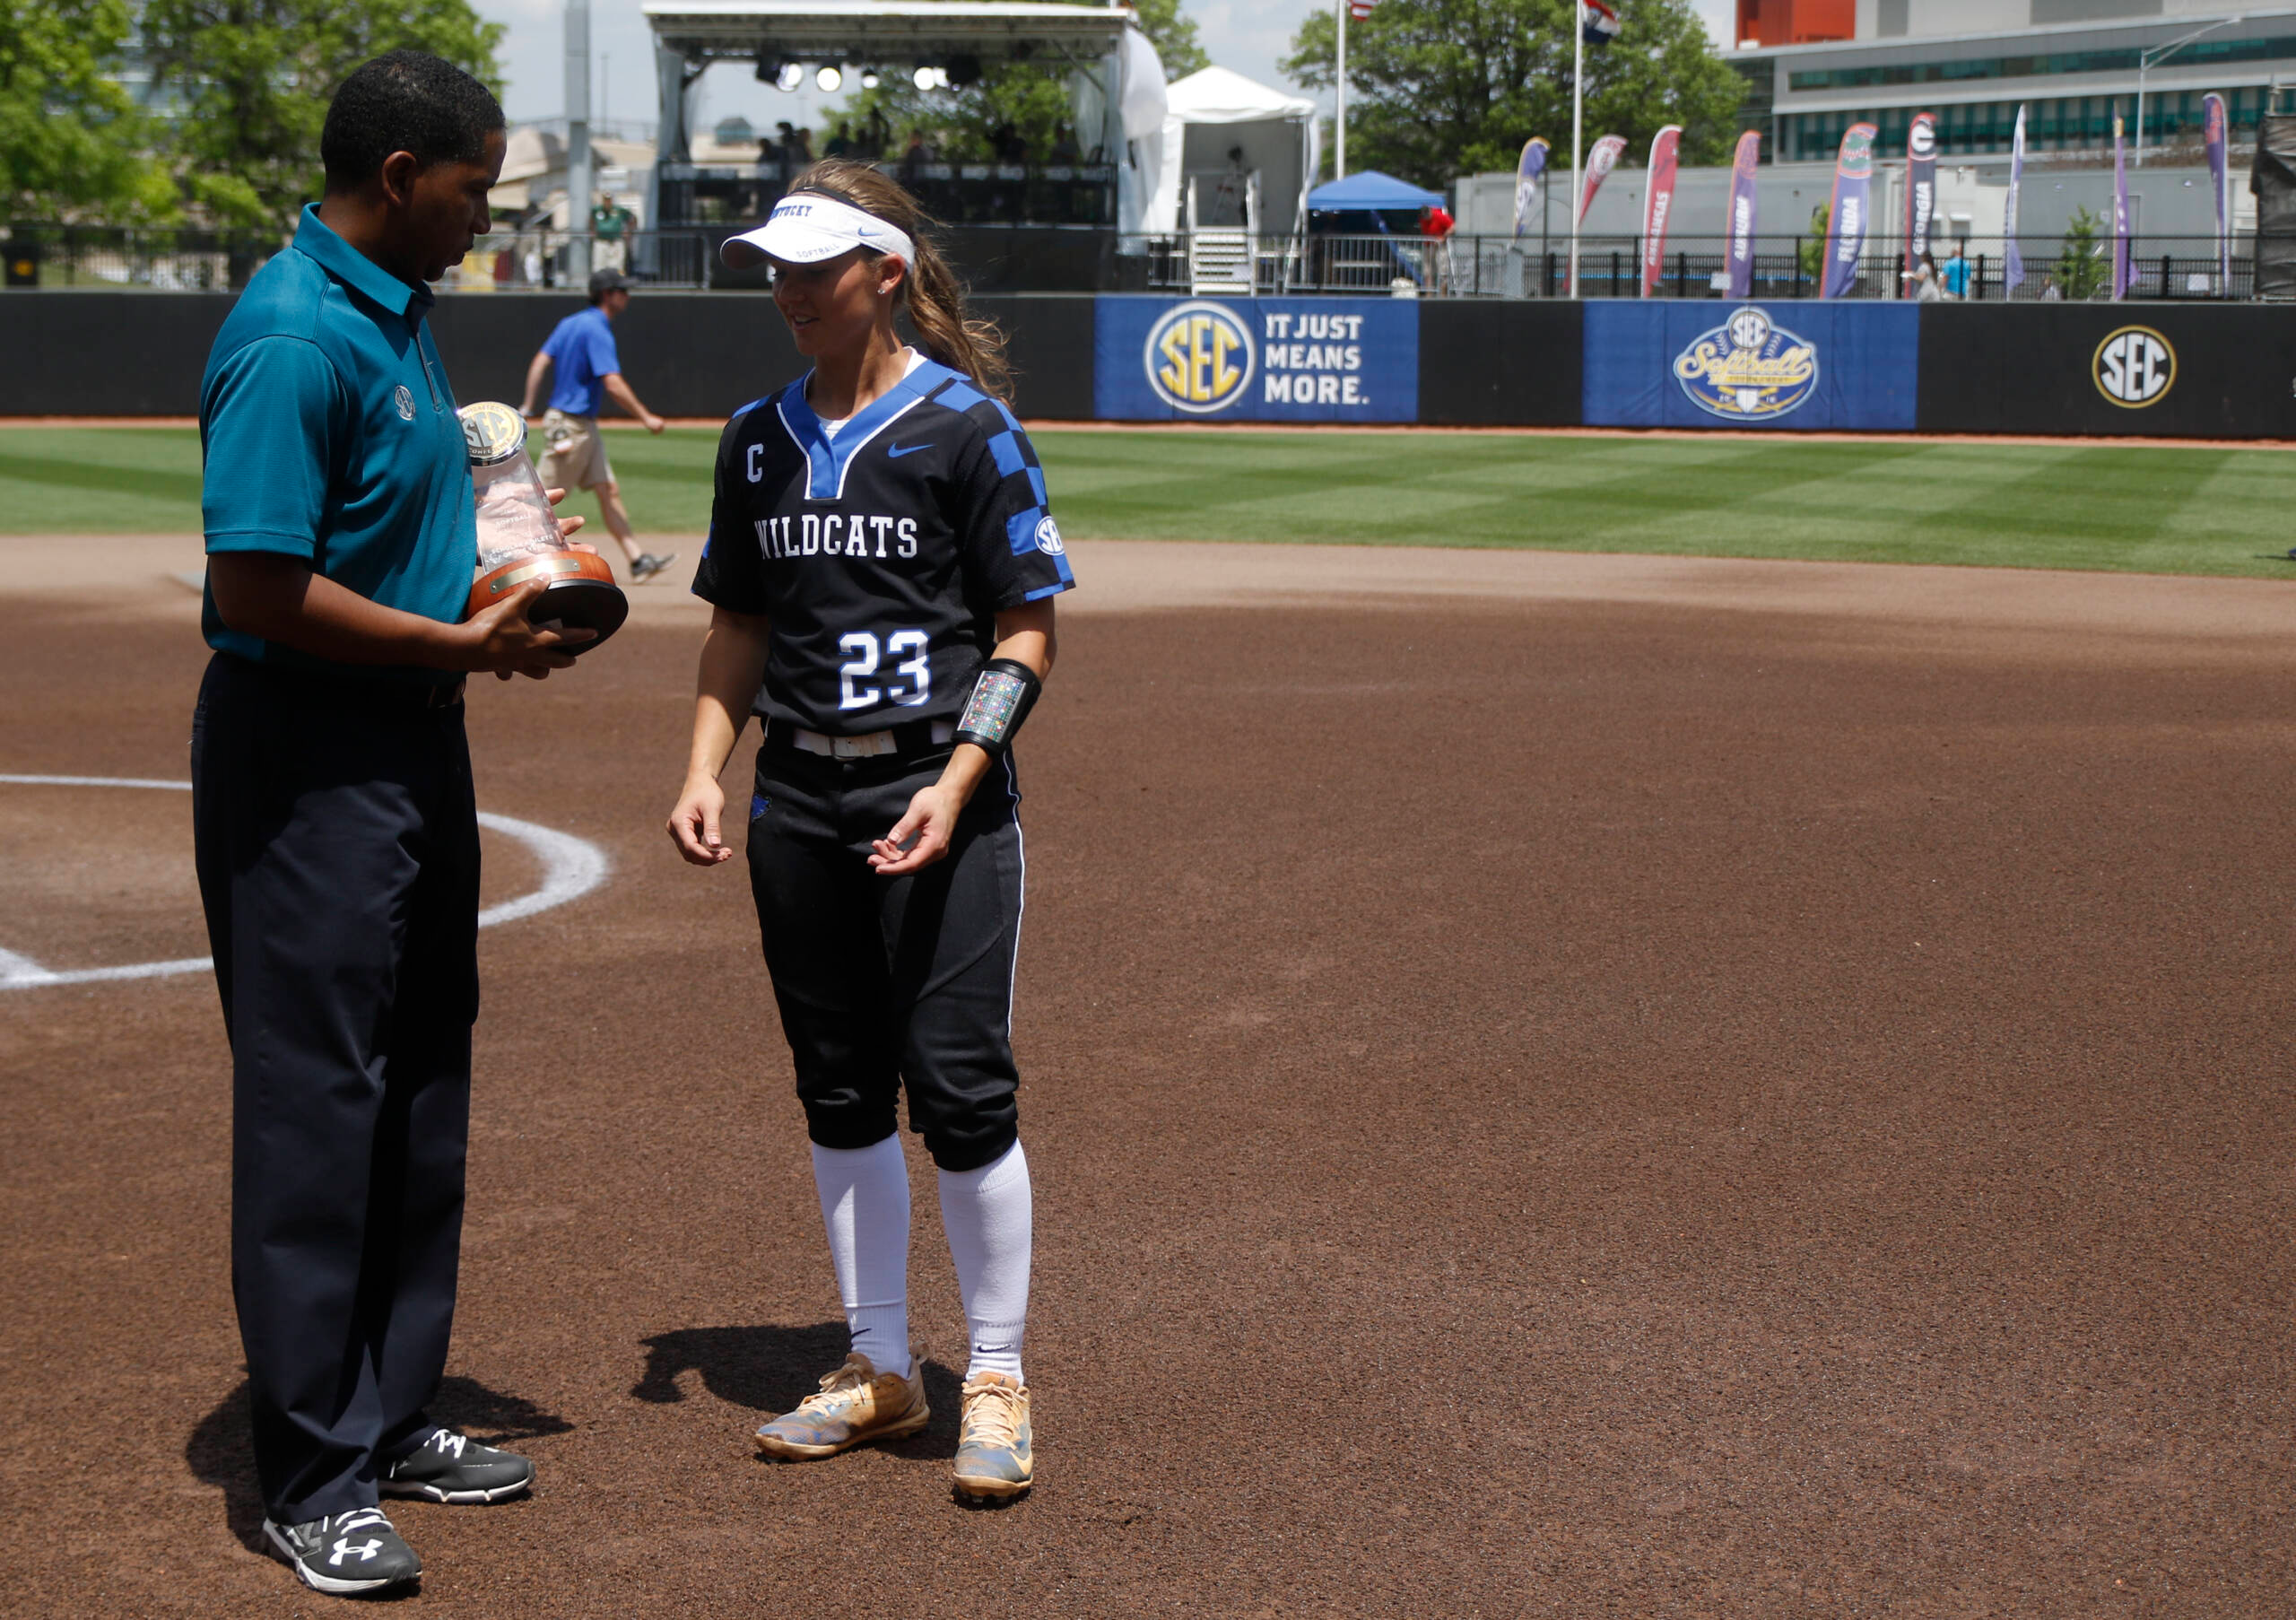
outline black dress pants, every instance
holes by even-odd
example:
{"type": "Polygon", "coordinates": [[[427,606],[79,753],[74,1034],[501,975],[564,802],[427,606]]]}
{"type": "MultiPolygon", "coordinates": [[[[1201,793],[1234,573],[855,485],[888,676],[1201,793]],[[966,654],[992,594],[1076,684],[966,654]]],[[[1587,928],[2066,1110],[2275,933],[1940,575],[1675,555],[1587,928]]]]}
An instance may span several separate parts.
{"type": "Polygon", "coordinates": [[[467,1137],[471,1032],[478,1005],[475,943],[480,854],[462,705],[428,706],[422,692],[380,682],[278,671],[219,654],[204,680],[192,733],[196,860],[233,1060],[232,1284],[248,1366],[258,1478],[270,1518],[291,1524],[376,1503],[378,1465],[420,1445],[436,1427],[424,1414],[443,1372],[455,1301],[467,1137]]]}

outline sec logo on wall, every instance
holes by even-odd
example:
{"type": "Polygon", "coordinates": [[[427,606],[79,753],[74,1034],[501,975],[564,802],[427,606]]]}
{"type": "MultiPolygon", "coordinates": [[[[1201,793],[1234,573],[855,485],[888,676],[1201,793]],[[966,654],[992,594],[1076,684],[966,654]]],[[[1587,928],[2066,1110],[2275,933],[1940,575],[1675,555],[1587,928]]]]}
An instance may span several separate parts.
{"type": "Polygon", "coordinates": [[[1818,385],[1819,369],[1816,345],[1773,322],[1765,310],[1749,305],[1736,309],[1722,326],[1699,335],[1674,361],[1672,370],[1683,393],[1704,412],[1734,422],[1773,420],[1787,416],[1808,401],[1818,385]]]}
{"type": "Polygon", "coordinates": [[[1166,403],[1192,415],[1213,413],[1230,407],[1247,395],[1256,369],[1255,347],[1249,327],[1235,311],[1216,302],[1195,301],[1176,306],[1151,328],[1144,353],[1144,365],[1152,389],[1166,403]]]}
{"type": "Polygon", "coordinates": [[[2167,396],[2176,379],[2177,361],[2173,347],[2161,334],[2147,327],[2131,326],[2118,329],[2104,337],[2092,356],[2092,376],[2099,390],[2112,404],[2130,410],[2151,406],[2167,396]]]}

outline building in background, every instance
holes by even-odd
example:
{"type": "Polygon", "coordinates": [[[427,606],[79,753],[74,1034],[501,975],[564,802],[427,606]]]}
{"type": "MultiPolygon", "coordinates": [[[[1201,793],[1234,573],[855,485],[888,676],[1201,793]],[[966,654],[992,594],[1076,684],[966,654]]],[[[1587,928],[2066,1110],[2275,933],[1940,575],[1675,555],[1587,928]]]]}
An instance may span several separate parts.
{"type": "Polygon", "coordinates": [[[1936,114],[1941,160],[2007,157],[2019,104],[2027,106],[2029,152],[2109,158],[2115,112],[2126,120],[2133,139],[2142,80],[2145,147],[2166,156],[2196,151],[2205,92],[2225,95],[2235,145],[2252,143],[2269,88],[2277,79],[2296,85],[2296,7],[2246,8],[2194,0],[1852,0],[1831,7],[1806,0],[1738,0],[1741,48],[1726,57],[1748,81],[1745,126],[1763,130],[1765,161],[1830,161],[1850,124],[1867,120],[1881,127],[1880,152],[1901,154],[1911,118],[1924,109],[1936,114]],[[1817,31],[1853,12],[1854,37],[1826,39],[1817,31]]]}
{"type": "Polygon", "coordinates": [[[1740,47],[1780,46],[1846,39],[1857,37],[1857,0],[1737,0],[1735,40],[1740,47]]]}

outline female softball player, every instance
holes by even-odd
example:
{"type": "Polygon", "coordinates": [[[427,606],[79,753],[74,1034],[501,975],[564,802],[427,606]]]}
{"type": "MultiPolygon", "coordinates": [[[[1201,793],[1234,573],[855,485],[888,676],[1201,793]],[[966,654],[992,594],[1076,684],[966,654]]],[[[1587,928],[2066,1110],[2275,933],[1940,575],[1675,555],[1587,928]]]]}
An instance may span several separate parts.
{"type": "Polygon", "coordinates": [[[1005,405],[1000,335],[964,315],[961,294],[907,191],[869,166],[831,159],[807,168],[761,227],[724,244],[728,264],[772,267],[775,301],[812,371],[735,415],[720,440],[711,530],[693,588],[716,609],[701,653],[689,774],[668,829],[686,861],[709,867],[728,860],[718,776],[752,710],[764,723],[746,846],[764,950],[808,1123],[814,1172],[852,1351],[801,1406],[757,1431],[761,1451],[811,1459],[920,1430],[930,1417],[907,1325],[909,1187],[895,1113],[899,1091],[938,1169],[941,1203],[970,1336],[955,1486],[965,1497],[1013,1497],[1031,1484],[1031,1424],[1022,1358],[1031,1241],[1031,1185],[1018,1135],[1009,1011],[1022,901],[1023,860],[1011,745],[1054,660],[1054,597],[1074,582],[1035,453],[1005,405]],[[904,309],[919,343],[905,344],[894,321],[904,309]]]}

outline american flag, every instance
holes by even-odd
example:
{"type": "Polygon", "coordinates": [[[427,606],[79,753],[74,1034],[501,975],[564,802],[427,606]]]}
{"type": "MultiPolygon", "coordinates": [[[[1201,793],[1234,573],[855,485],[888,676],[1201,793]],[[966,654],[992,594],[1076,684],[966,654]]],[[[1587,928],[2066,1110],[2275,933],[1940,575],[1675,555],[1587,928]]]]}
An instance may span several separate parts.
{"type": "Polygon", "coordinates": [[[1587,43],[1604,47],[1617,38],[1621,26],[1616,11],[1602,0],[1584,0],[1580,11],[1583,37],[1587,43]]]}

